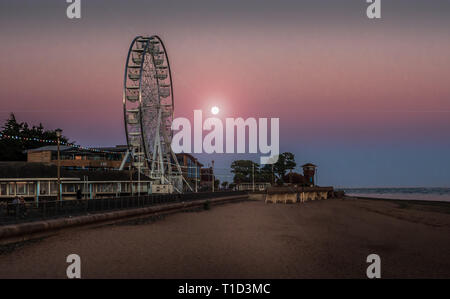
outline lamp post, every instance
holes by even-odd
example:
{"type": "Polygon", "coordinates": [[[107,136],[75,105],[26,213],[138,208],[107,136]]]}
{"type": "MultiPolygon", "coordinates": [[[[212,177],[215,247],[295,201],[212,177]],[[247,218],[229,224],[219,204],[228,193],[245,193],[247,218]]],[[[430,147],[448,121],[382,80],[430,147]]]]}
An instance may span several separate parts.
{"type": "Polygon", "coordinates": [[[254,193],[255,189],[255,169],[254,165],[255,166],[254,162],[252,162],[252,190],[254,193]]]}
{"type": "Polygon", "coordinates": [[[139,150],[138,169],[138,199],[140,196],[140,179],[141,163],[141,154],[140,149],[141,151],[140,145],[139,143],[138,152],[139,150]]]}
{"type": "Polygon", "coordinates": [[[271,167],[272,173],[271,182],[272,184],[270,185],[274,185],[275,184],[274,175],[274,164],[272,163],[271,167]]]}
{"type": "Polygon", "coordinates": [[[212,169],[211,167],[212,171],[212,192],[216,191],[215,190],[215,183],[214,168],[214,160],[212,160],[212,169]]]}
{"type": "Polygon", "coordinates": [[[315,170],[315,180],[314,185],[317,186],[318,186],[318,176],[317,167],[315,170]]]}
{"type": "Polygon", "coordinates": [[[197,194],[198,190],[198,181],[199,179],[198,170],[199,167],[196,160],[195,169],[196,173],[195,178],[195,191],[197,194]]]}
{"type": "Polygon", "coordinates": [[[56,129],[55,132],[56,132],[57,142],[57,170],[58,188],[58,200],[61,200],[61,187],[60,168],[60,139],[62,135],[62,130],[60,129],[56,129]]]}

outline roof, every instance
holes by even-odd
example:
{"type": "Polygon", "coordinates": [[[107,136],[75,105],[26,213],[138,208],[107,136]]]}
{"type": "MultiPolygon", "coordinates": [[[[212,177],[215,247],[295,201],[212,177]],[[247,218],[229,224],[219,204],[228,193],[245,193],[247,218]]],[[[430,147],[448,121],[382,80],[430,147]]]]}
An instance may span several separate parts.
{"type": "Polygon", "coordinates": [[[117,146],[113,147],[95,147],[92,149],[97,149],[97,150],[113,152],[122,153],[122,152],[125,153],[128,149],[128,147],[126,146],[117,146]]]}
{"type": "MultiPolygon", "coordinates": [[[[50,151],[57,151],[57,146],[53,145],[49,146],[45,146],[37,148],[26,150],[26,152],[33,152],[50,151]]],[[[73,147],[61,145],[60,147],[60,151],[63,151],[68,150],[73,148],[73,147]]]]}
{"type": "MultiPolygon", "coordinates": [[[[125,146],[116,146],[114,147],[99,147],[91,148],[96,150],[105,151],[119,153],[124,153],[129,149],[125,146]]],[[[27,150],[24,152],[36,152],[49,151],[56,152],[58,147],[56,145],[53,145],[49,146],[45,146],[37,148],[27,150]]],[[[60,145],[60,150],[61,152],[71,150],[78,152],[89,152],[89,150],[81,148],[70,146],[60,145]]]]}
{"type": "MultiPolygon", "coordinates": [[[[15,179],[22,178],[26,179],[39,178],[57,178],[57,166],[55,165],[44,163],[18,162],[0,162],[0,179],[15,179]]],[[[125,181],[130,180],[130,173],[127,169],[122,171],[116,170],[73,170],[61,168],[61,178],[78,178],[83,180],[86,175],[90,181],[125,181]]],[[[133,179],[137,181],[138,177],[136,170],[133,173],[133,179]]],[[[149,180],[148,178],[141,174],[141,180],[149,180]]]]}
{"type": "Polygon", "coordinates": [[[267,193],[270,194],[291,193],[296,193],[297,189],[292,186],[272,186],[267,188],[267,193]]]}
{"type": "Polygon", "coordinates": [[[307,163],[301,166],[302,167],[316,167],[318,166],[311,163],[307,163]]]}

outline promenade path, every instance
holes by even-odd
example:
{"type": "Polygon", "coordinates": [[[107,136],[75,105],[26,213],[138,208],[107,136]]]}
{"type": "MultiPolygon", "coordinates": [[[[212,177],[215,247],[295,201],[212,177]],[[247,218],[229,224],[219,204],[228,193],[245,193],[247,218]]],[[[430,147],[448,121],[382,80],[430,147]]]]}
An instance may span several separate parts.
{"type": "Polygon", "coordinates": [[[402,277],[407,278],[430,277],[450,277],[450,213],[446,207],[356,199],[339,200],[334,199],[300,204],[266,204],[260,201],[250,201],[213,206],[211,210],[173,214],[155,222],[139,221],[66,231],[39,241],[26,243],[16,249],[0,248],[0,278],[66,278],[66,257],[73,252],[81,256],[82,278],[366,278],[366,256],[376,252],[381,258],[383,278],[402,277]]]}

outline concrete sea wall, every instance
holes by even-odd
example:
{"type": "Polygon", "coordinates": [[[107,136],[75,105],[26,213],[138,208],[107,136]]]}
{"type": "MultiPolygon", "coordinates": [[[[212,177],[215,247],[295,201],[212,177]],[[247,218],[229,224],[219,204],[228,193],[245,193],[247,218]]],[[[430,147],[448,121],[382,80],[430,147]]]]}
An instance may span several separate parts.
{"type": "Polygon", "coordinates": [[[216,205],[234,201],[247,200],[249,195],[236,195],[211,199],[191,201],[140,208],[114,211],[109,212],[92,214],[68,218],[63,218],[25,223],[4,226],[0,228],[0,244],[5,244],[19,242],[50,235],[55,233],[63,229],[89,225],[97,225],[132,218],[155,214],[166,214],[179,212],[189,208],[201,207],[208,202],[212,205],[216,205]]]}

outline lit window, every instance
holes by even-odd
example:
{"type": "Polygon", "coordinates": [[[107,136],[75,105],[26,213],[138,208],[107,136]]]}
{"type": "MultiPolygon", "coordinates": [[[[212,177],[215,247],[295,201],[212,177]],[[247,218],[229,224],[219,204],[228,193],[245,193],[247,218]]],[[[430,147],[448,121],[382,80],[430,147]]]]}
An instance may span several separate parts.
{"type": "Polygon", "coordinates": [[[17,195],[26,195],[26,193],[27,187],[26,189],[27,184],[25,183],[17,183],[17,195]]]}

